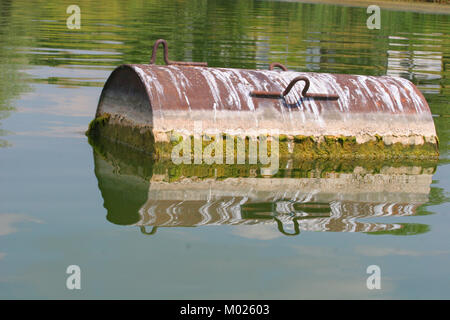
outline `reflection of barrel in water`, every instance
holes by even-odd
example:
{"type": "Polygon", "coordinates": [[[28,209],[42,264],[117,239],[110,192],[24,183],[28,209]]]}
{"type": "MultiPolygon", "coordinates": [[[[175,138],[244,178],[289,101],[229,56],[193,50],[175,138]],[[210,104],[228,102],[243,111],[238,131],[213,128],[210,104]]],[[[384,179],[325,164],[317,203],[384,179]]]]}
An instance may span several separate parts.
{"type": "Polygon", "coordinates": [[[285,178],[260,179],[256,178],[229,178],[222,181],[193,181],[188,179],[173,183],[151,181],[147,202],[138,210],[141,218],[135,225],[142,226],[174,227],[212,225],[233,225],[274,224],[284,234],[298,234],[301,230],[347,232],[382,232],[399,230],[405,228],[404,232],[411,232],[409,225],[393,223],[392,224],[357,221],[362,218],[414,215],[420,205],[427,201],[427,196],[432,175],[405,176],[380,175],[361,176],[350,174],[342,174],[338,177],[330,178],[297,179],[285,178]],[[401,189],[404,184],[417,188],[413,194],[401,189]],[[355,185],[351,182],[366,179],[367,183],[355,185]]]}
{"type": "Polygon", "coordinates": [[[94,152],[95,169],[107,213],[107,219],[114,224],[138,226],[144,234],[155,234],[158,227],[188,227],[214,225],[271,225],[285,235],[294,235],[303,230],[316,231],[386,233],[402,235],[422,233],[428,230],[428,225],[409,223],[382,223],[361,220],[367,218],[394,216],[407,216],[421,214],[420,206],[427,202],[434,168],[408,167],[383,167],[374,169],[371,173],[360,167],[355,167],[349,173],[329,172],[313,178],[280,178],[238,177],[219,179],[212,177],[180,177],[172,182],[168,176],[169,169],[159,168],[159,175],[154,172],[158,164],[154,163],[150,175],[145,174],[148,168],[132,165],[132,161],[123,162],[119,159],[112,159],[112,154],[94,152]]]}

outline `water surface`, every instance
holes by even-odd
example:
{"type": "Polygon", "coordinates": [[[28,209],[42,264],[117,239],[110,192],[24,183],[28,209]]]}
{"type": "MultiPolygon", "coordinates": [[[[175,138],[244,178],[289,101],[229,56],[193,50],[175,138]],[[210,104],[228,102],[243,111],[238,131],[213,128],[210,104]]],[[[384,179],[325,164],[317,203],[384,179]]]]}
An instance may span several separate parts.
{"type": "Polygon", "coordinates": [[[450,17],[446,15],[382,10],[381,30],[366,29],[366,9],[331,5],[257,1],[110,1],[106,2],[78,1],[82,16],[80,31],[66,28],[66,4],[55,1],[2,1],[0,9],[0,298],[253,298],[257,299],[338,298],[450,298],[449,144],[450,140],[449,102],[450,17]],[[272,62],[283,63],[293,70],[338,73],[399,76],[413,81],[424,94],[431,108],[440,141],[440,162],[365,162],[357,161],[286,164],[275,178],[263,178],[252,168],[181,167],[157,162],[107,143],[91,145],[83,134],[94,115],[101,89],[110,72],[121,63],[145,63],[150,59],[152,43],[159,38],[168,39],[171,60],[204,61],[214,67],[265,69],[272,62]],[[82,271],[82,290],[66,290],[66,267],[73,264],[79,265],[82,271]],[[368,290],[366,268],[374,264],[380,266],[382,273],[382,290],[368,290]]]}

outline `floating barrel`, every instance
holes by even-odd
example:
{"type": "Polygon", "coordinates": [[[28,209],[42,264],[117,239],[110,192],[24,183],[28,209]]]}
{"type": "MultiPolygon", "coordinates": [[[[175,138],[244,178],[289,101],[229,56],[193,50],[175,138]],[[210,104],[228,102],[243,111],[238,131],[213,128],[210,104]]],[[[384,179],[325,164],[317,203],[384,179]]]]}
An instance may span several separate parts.
{"type": "Polygon", "coordinates": [[[163,145],[173,141],[173,135],[193,136],[197,133],[204,134],[226,134],[234,136],[256,137],[266,135],[279,137],[280,144],[286,143],[286,148],[280,147],[281,155],[312,158],[321,157],[436,158],[438,154],[438,141],[430,109],[424,97],[414,84],[403,78],[384,76],[369,76],[288,71],[282,64],[272,64],[270,70],[254,70],[206,67],[206,63],[173,62],[169,60],[166,41],[160,40],[155,43],[151,64],[131,64],[121,65],[113,71],[105,85],[100,98],[95,118],[88,132],[92,137],[101,135],[138,149],[155,153],[157,157],[165,157],[163,145]],[[163,66],[155,65],[156,48],[163,43],[165,51],[164,58],[167,65],[163,66]]]}

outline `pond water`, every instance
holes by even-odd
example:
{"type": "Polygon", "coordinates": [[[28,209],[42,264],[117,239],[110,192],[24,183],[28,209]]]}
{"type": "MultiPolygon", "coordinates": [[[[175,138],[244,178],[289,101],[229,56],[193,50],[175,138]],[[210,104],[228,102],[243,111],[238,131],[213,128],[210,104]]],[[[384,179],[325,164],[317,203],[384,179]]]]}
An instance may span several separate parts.
{"type": "Polygon", "coordinates": [[[238,1],[77,1],[81,9],[81,30],[67,29],[67,2],[46,1],[2,0],[0,7],[0,298],[193,298],[297,299],[302,298],[450,298],[450,152],[450,88],[450,15],[381,10],[381,30],[366,28],[367,8],[290,2],[238,1]],[[424,94],[431,108],[440,141],[440,161],[368,163],[359,161],[302,163],[293,168],[284,168],[276,178],[260,178],[255,172],[235,168],[175,167],[106,143],[92,147],[84,133],[94,116],[102,87],[110,72],[121,63],[145,63],[150,59],[152,43],[159,38],[168,39],[171,59],[185,61],[206,61],[213,67],[264,69],[272,62],[279,62],[299,71],[399,76],[413,81],[424,94]],[[67,290],[68,265],[78,265],[81,270],[81,290],[67,290]],[[378,265],[381,271],[381,289],[369,290],[366,285],[369,265],[378,265]]]}

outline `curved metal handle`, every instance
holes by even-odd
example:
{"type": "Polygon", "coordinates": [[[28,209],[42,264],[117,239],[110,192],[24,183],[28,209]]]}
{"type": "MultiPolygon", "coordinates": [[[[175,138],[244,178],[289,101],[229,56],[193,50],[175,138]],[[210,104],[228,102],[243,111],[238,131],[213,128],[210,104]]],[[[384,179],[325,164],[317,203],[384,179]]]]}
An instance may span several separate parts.
{"type": "Polygon", "coordinates": [[[145,228],[145,226],[141,226],[140,229],[141,233],[145,234],[146,235],[152,235],[156,233],[158,227],[156,226],[154,226],[150,232],[147,232],[145,228]]]}
{"type": "Polygon", "coordinates": [[[339,96],[334,94],[312,93],[307,93],[310,86],[310,82],[308,78],[304,76],[298,76],[291,81],[283,92],[258,91],[251,91],[251,95],[264,98],[284,98],[291,90],[295,84],[299,81],[304,81],[305,85],[301,93],[302,96],[306,98],[311,98],[329,100],[335,100],[339,99],[339,96]]]}
{"type": "Polygon", "coordinates": [[[289,93],[295,84],[300,81],[304,81],[305,83],[305,85],[301,93],[303,95],[301,96],[307,97],[308,95],[308,93],[307,92],[310,86],[310,82],[309,79],[303,76],[299,76],[291,80],[291,81],[283,92],[282,95],[285,96],[289,93]]]}
{"type": "Polygon", "coordinates": [[[275,68],[279,68],[283,70],[284,71],[288,71],[288,68],[282,64],[280,63],[274,62],[269,65],[269,70],[273,70],[275,68]]]}
{"type": "Polygon", "coordinates": [[[157,50],[159,45],[162,45],[164,50],[164,62],[168,65],[174,65],[193,66],[202,66],[206,67],[208,66],[207,62],[193,62],[173,61],[169,60],[168,55],[168,45],[166,40],[162,39],[158,39],[154,44],[151,58],[149,64],[154,64],[156,60],[156,56],[157,50]]]}

